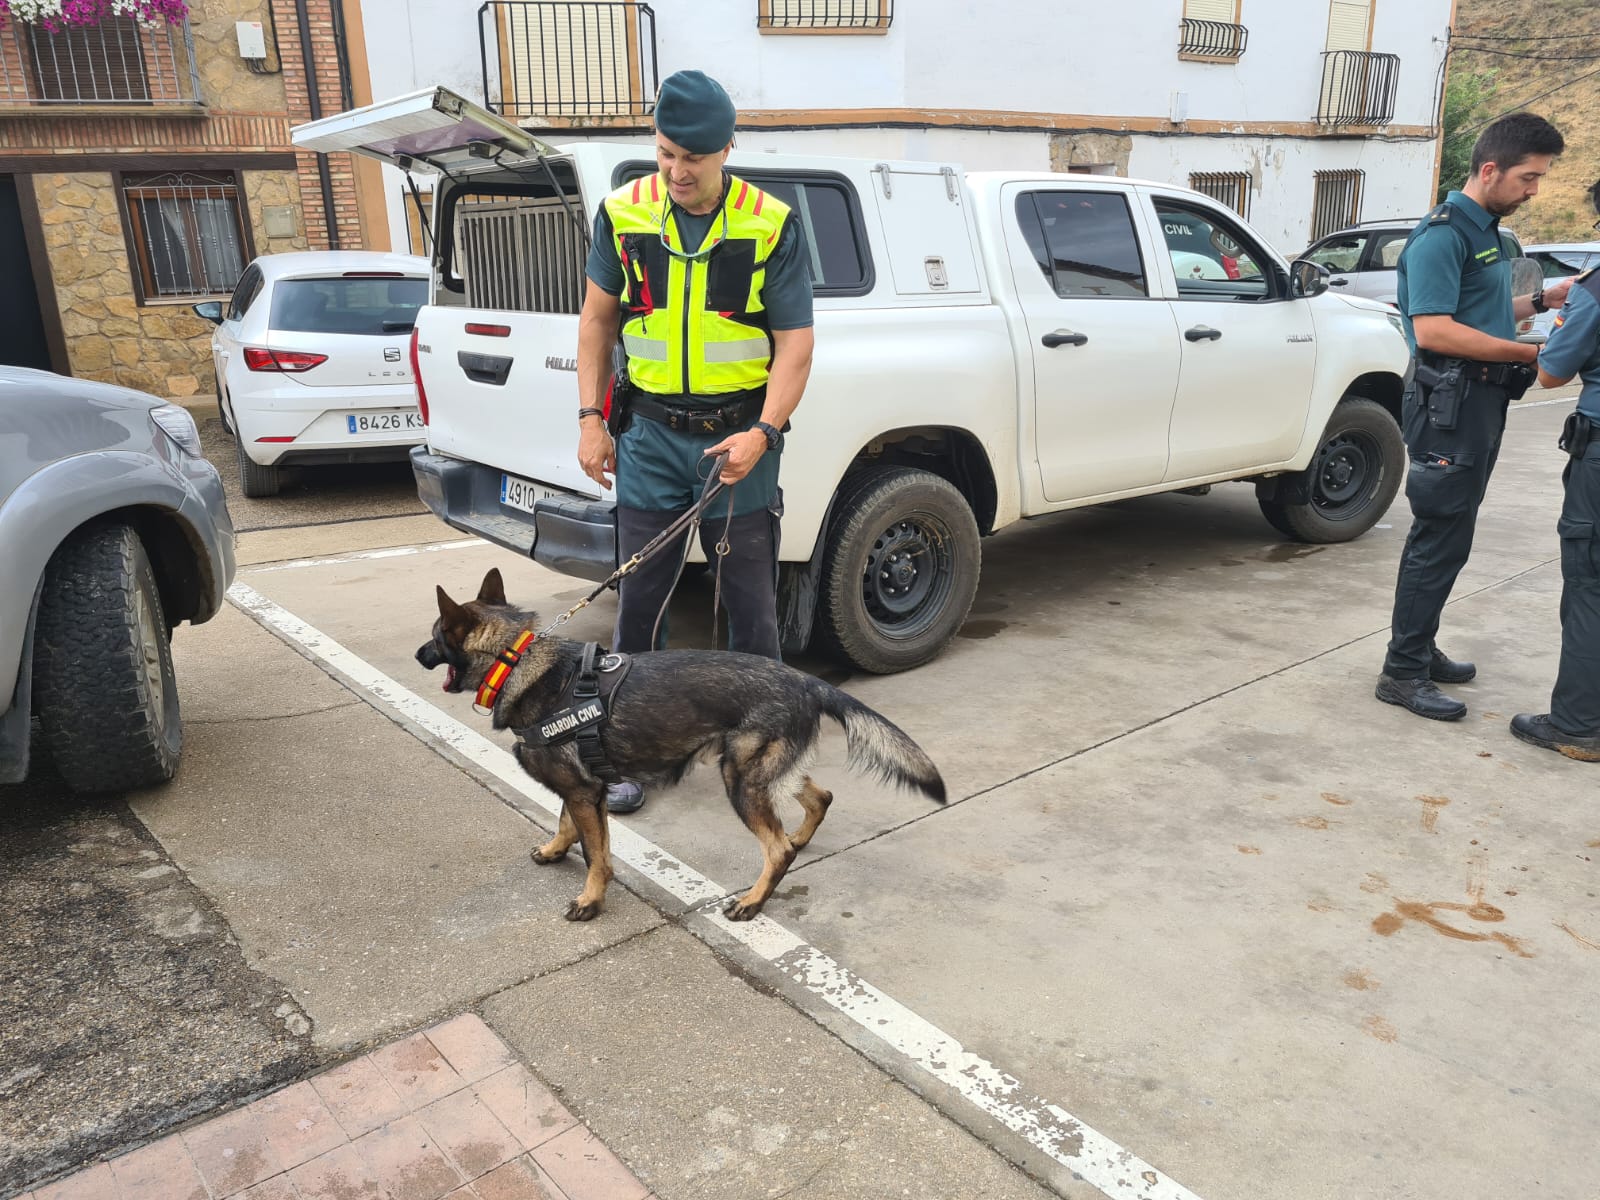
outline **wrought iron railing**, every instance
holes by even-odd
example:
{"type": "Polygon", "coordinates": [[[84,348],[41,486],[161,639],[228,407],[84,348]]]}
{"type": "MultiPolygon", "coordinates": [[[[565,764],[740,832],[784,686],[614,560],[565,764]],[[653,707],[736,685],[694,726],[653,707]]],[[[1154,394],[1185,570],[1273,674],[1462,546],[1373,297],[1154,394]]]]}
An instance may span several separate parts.
{"type": "Polygon", "coordinates": [[[1242,25],[1209,20],[1185,18],[1181,21],[1179,53],[1211,58],[1237,60],[1245,51],[1248,39],[1248,29],[1242,25]]]}
{"type": "Polygon", "coordinates": [[[1248,218],[1252,176],[1245,172],[1204,172],[1189,174],[1189,187],[1227,206],[1244,218],[1248,218]]]}
{"type": "Polygon", "coordinates": [[[893,21],[893,0],[758,0],[758,28],[778,30],[829,30],[856,29],[887,30],[893,21]]]}
{"type": "Polygon", "coordinates": [[[1374,126],[1389,124],[1394,116],[1400,60],[1398,55],[1348,50],[1324,51],[1321,87],[1317,116],[1318,123],[1331,126],[1365,125],[1374,126]]]}
{"type": "Polygon", "coordinates": [[[142,25],[130,18],[113,16],[93,26],[68,25],[54,32],[12,20],[0,29],[0,108],[82,105],[174,107],[194,107],[202,103],[192,34],[188,23],[142,25]]]}
{"type": "Polygon", "coordinates": [[[1331,233],[1358,223],[1365,172],[1359,169],[1314,171],[1314,186],[1311,240],[1315,241],[1331,233]]]}
{"type": "Polygon", "coordinates": [[[659,81],[654,14],[649,5],[628,0],[487,0],[480,7],[480,44],[485,94],[489,109],[513,119],[643,117],[652,112],[659,81]]]}

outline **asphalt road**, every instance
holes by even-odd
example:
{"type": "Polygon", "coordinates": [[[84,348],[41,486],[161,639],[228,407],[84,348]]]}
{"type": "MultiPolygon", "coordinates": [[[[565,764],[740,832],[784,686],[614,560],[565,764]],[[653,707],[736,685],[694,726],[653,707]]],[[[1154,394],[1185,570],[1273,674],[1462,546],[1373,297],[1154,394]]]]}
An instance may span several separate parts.
{"type": "MultiPolygon", "coordinates": [[[[433,586],[468,596],[489,566],[502,568],[513,599],[556,613],[587,589],[410,514],[405,479],[308,482],[283,505],[241,501],[240,602],[175,641],[188,738],[180,776],[164,789],[85,810],[38,784],[0,794],[6,901],[24,915],[0,952],[0,995],[36,994],[0,1038],[0,1136],[0,1193],[446,1015],[475,1009],[664,1200],[883,1195],[1071,1197],[1588,1196],[1598,1042],[1587,1001],[1600,986],[1597,770],[1514,742],[1505,720],[1546,702],[1557,653],[1559,404],[1513,412],[1504,455],[1440,645],[1480,665],[1466,722],[1436,726],[1372,700],[1405,512],[1346,547],[1287,546],[1268,530],[1245,487],[1139,500],[1027,523],[990,539],[974,615],[940,660],[904,677],[834,676],[929,747],[952,790],[944,810],[860,781],[826,736],[817,775],[840,799],[758,924],[730,928],[706,897],[749,883],[757,856],[707,771],[618,824],[619,876],[600,919],[577,927],[559,918],[582,867],[533,868],[526,856],[550,817],[464,696],[444,696],[411,657],[434,617],[433,586]]],[[[687,588],[672,615],[675,637],[705,644],[704,589],[687,588]]],[[[573,636],[604,638],[612,611],[604,601],[572,622],[573,636]]]]}

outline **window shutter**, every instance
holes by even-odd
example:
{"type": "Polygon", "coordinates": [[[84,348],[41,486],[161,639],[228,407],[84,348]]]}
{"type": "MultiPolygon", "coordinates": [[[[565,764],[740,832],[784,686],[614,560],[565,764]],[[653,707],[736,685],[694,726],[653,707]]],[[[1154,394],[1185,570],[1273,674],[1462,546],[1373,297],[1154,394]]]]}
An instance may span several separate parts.
{"type": "Polygon", "coordinates": [[[635,9],[621,0],[591,0],[587,3],[499,5],[496,10],[502,26],[502,109],[523,116],[573,116],[618,114],[632,112],[637,104],[634,62],[638,51],[630,45],[629,23],[635,9]]]}
{"type": "Polygon", "coordinates": [[[1234,23],[1237,15],[1237,0],[1184,0],[1183,16],[1187,19],[1215,21],[1225,23],[1234,23]]]}
{"type": "Polygon", "coordinates": [[[1330,0],[1328,33],[1326,49],[1330,51],[1347,50],[1364,51],[1368,49],[1369,34],[1368,27],[1371,10],[1370,0],[1330,0]]]}

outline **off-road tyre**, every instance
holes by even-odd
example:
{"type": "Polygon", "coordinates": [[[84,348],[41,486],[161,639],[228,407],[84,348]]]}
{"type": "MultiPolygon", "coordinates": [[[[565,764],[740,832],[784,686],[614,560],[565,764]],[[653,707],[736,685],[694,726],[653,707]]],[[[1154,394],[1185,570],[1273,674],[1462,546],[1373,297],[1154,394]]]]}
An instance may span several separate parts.
{"type": "Polygon", "coordinates": [[[1259,505],[1268,522],[1288,537],[1304,543],[1324,544],[1350,541],[1371,529],[1390,507],[1406,474],[1407,455],[1400,429],[1388,411],[1373,400],[1348,396],[1335,407],[1307,473],[1311,500],[1298,505],[1260,499],[1259,505]]]}
{"type": "Polygon", "coordinates": [[[962,494],[945,479],[922,469],[880,466],[862,472],[844,483],[828,525],[820,582],[816,628],[819,648],[868,672],[890,674],[918,666],[934,658],[965,622],[978,585],[981,553],[975,517],[962,494]]]}
{"type": "Polygon", "coordinates": [[[51,758],[64,781],[78,792],[122,791],[167,781],[176,772],[182,745],[182,726],[168,627],[153,567],[135,530],[122,524],[97,524],[79,530],[60,546],[48,565],[37,622],[33,670],[36,713],[51,758]]]}
{"type": "Polygon", "coordinates": [[[236,433],[235,442],[239,471],[241,493],[248,498],[266,498],[279,494],[281,480],[281,469],[275,465],[265,466],[255,463],[247,454],[242,439],[236,433]]]}

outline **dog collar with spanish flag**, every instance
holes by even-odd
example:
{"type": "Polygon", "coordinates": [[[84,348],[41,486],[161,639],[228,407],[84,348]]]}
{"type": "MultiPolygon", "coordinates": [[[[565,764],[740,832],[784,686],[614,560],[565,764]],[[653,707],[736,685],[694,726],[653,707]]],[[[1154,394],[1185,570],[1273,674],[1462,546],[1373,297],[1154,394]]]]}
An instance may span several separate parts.
{"type": "Polygon", "coordinates": [[[477,692],[474,707],[486,713],[491,711],[502,688],[529,645],[535,640],[536,636],[531,630],[523,630],[511,646],[498,655],[477,692]]]}

